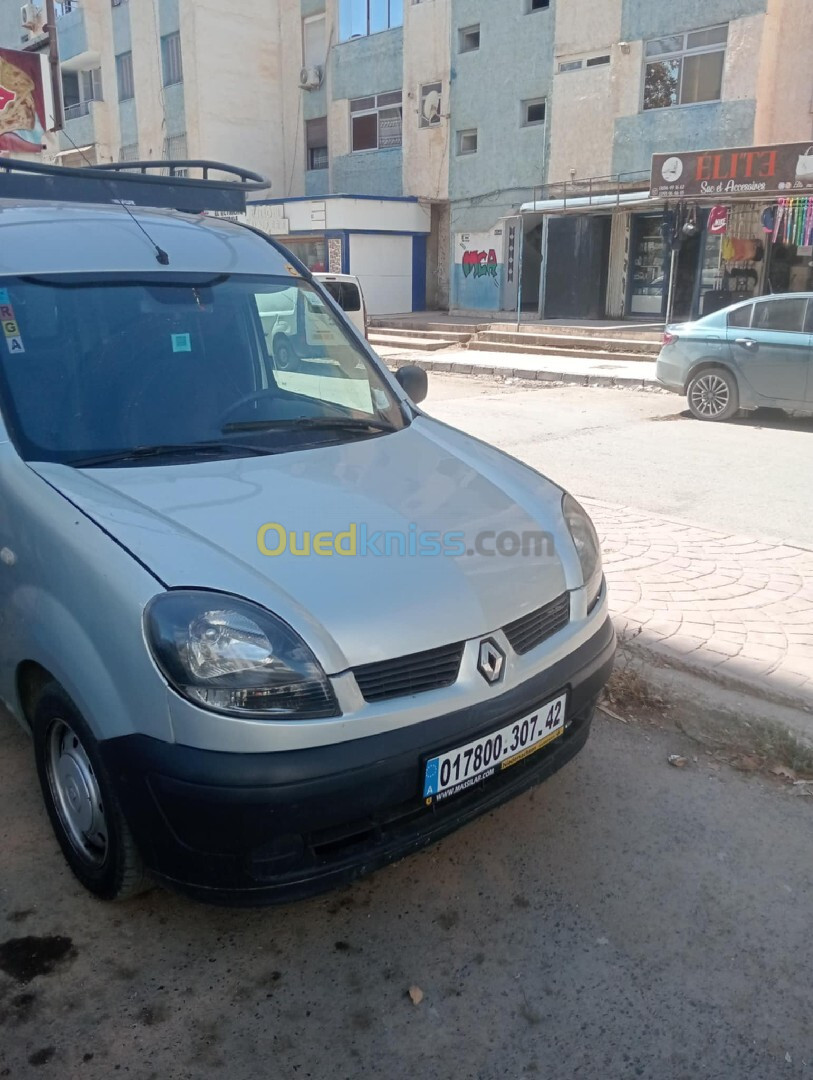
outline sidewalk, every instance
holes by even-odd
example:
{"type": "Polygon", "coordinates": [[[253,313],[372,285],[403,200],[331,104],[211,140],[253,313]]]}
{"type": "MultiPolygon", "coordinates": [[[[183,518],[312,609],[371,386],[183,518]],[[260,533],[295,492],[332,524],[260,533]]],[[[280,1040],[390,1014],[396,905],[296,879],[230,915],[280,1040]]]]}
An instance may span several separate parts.
{"type": "Polygon", "coordinates": [[[458,374],[492,376],[587,386],[611,387],[616,386],[634,389],[661,389],[655,378],[655,363],[651,361],[629,361],[604,357],[600,359],[583,359],[571,357],[448,349],[430,354],[382,346],[375,350],[389,366],[396,368],[408,363],[414,363],[429,371],[448,372],[458,374]]]}
{"type": "MultiPolygon", "coordinates": [[[[593,517],[602,542],[611,610],[621,637],[631,642],[632,650],[644,650],[669,665],[776,703],[813,713],[813,551],[727,534],[588,498],[583,503],[593,517]]],[[[813,737],[813,715],[808,730],[813,737]]]]}

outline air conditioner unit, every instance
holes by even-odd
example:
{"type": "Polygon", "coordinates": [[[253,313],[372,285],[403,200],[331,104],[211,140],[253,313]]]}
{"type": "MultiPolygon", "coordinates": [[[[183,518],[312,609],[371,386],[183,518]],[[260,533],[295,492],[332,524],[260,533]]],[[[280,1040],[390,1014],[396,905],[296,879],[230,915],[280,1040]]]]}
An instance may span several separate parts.
{"type": "Polygon", "coordinates": [[[44,17],[41,10],[33,3],[23,4],[20,10],[20,17],[21,25],[33,33],[38,33],[43,29],[44,21],[44,17]]]}
{"type": "Polygon", "coordinates": [[[312,68],[304,67],[301,69],[299,77],[299,85],[302,89],[311,90],[321,87],[323,78],[323,71],[322,67],[318,65],[312,68]]]}

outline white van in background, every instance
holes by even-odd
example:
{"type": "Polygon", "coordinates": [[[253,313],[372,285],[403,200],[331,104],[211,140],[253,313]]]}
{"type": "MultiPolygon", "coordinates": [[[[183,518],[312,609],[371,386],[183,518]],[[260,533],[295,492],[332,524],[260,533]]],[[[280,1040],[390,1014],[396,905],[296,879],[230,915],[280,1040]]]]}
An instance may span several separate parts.
{"type": "Polygon", "coordinates": [[[358,278],[349,274],[314,273],[313,278],[318,280],[347,315],[349,320],[356,328],[361,335],[366,338],[368,325],[367,312],[362,290],[358,278]]]}

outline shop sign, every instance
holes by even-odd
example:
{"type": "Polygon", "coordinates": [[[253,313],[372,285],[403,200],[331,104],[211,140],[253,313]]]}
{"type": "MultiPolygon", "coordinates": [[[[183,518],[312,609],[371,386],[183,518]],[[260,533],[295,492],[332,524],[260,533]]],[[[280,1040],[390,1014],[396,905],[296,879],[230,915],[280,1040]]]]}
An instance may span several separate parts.
{"type": "Polygon", "coordinates": [[[788,144],[655,155],[652,162],[651,196],[663,198],[738,196],[773,196],[779,194],[813,192],[813,144],[807,142],[788,144]]]}
{"type": "Polygon", "coordinates": [[[25,153],[38,154],[43,150],[45,133],[52,123],[53,99],[46,56],[0,48],[0,150],[17,154],[25,153]]]}

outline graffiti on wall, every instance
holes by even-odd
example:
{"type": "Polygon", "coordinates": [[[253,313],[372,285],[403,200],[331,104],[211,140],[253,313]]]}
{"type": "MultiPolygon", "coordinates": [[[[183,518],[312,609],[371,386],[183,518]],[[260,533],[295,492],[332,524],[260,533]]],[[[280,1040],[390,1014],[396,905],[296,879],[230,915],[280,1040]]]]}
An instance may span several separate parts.
{"type": "Polygon", "coordinates": [[[464,277],[467,278],[473,274],[475,278],[490,276],[493,280],[496,287],[498,283],[498,266],[496,251],[492,248],[487,251],[483,250],[469,249],[464,251],[461,261],[464,277]]]}

